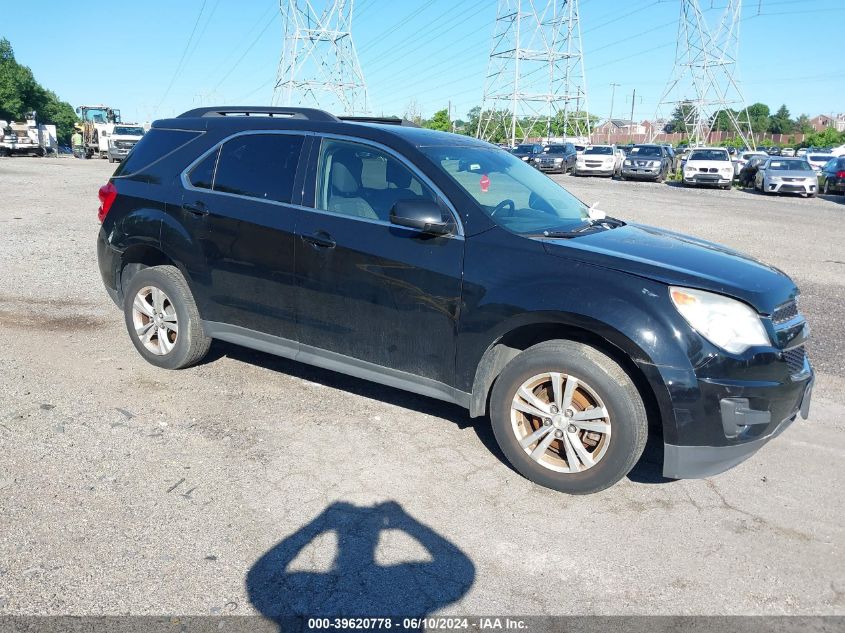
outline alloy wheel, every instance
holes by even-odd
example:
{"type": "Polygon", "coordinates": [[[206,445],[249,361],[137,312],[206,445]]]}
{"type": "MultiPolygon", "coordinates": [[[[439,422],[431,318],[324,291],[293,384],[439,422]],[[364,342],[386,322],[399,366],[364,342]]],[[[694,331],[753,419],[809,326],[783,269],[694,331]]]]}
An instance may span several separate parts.
{"type": "Polygon", "coordinates": [[[517,440],[524,451],[537,463],[553,471],[567,473],[582,472],[596,465],[606,454],[611,438],[611,423],[608,411],[596,391],[586,383],[575,376],[554,372],[549,372],[532,376],[521,385],[514,396],[511,407],[511,425],[517,440]]]}
{"type": "Polygon", "coordinates": [[[160,289],[153,286],[145,286],[139,290],[134,299],[132,309],[132,317],[136,335],[147,350],[153,354],[161,356],[169,353],[174,349],[178,336],[178,321],[175,307],[169,297],[160,289]]]}

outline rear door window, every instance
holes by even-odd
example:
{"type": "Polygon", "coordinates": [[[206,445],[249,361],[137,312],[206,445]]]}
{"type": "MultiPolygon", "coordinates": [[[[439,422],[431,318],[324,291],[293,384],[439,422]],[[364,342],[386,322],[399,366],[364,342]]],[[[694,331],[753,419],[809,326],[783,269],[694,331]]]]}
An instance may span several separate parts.
{"type": "Polygon", "coordinates": [[[225,142],[221,147],[213,182],[213,191],[284,203],[291,203],[295,175],[304,139],[303,135],[281,134],[249,134],[233,138],[225,142]]]}
{"type": "Polygon", "coordinates": [[[206,189],[212,189],[215,171],[219,153],[219,148],[217,148],[192,169],[188,177],[189,181],[194,187],[206,189]]]}

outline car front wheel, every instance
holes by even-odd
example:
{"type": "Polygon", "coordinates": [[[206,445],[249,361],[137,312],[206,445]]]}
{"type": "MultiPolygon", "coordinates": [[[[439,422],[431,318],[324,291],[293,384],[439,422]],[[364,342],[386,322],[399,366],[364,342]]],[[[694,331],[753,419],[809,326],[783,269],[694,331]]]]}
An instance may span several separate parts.
{"type": "Polygon", "coordinates": [[[522,352],[507,365],[495,382],[491,398],[490,415],[494,434],[502,450],[515,469],[528,479],[543,486],[571,494],[585,494],[597,492],[611,486],[630,472],[642,454],[647,438],[647,418],[642,400],[630,377],[614,360],[594,348],[577,342],[559,340],[541,343],[522,352]]]}
{"type": "Polygon", "coordinates": [[[126,325],[131,339],[139,353],[151,364],[168,369],[180,369],[197,363],[207,354],[211,340],[203,331],[198,310],[185,278],[176,267],[163,265],[142,269],[133,276],[125,289],[123,306],[126,325]]]}

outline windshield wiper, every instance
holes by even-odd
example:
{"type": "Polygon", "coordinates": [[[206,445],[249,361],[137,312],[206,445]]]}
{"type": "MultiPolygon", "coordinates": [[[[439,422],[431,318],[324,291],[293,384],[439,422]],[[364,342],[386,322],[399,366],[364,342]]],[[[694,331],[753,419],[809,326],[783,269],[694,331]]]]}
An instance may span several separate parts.
{"type": "Polygon", "coordinates": [[[553,231],[549,230],[543,231],[542,236],[550,238],[571,238],[576,237],[594,232],[598,230],[607,230],[624,226],[625,222],[616,218],[608,216],[600,219],[594,219],[588,220],[568,230],[562,231],[553,231]]]}

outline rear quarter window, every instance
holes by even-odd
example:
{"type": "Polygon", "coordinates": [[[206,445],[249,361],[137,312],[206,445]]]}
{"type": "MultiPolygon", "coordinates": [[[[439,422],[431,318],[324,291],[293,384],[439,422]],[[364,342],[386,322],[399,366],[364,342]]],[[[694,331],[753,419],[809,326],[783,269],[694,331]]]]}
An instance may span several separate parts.
{"type": "Polygon", "coordinates": [[[155,162],[183,146],[198,136],[201,132],[195,131],[176,130],[153,128],[142,137],[122,162],[115,172],[113,177],[128,176],[137,173],[145,169],[155,162]]]}

